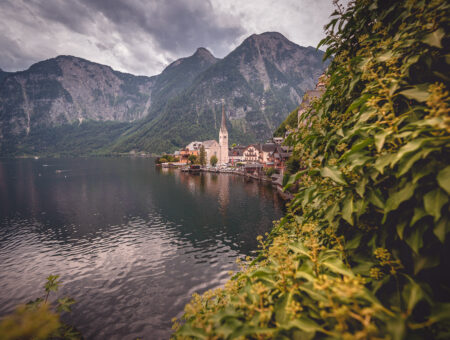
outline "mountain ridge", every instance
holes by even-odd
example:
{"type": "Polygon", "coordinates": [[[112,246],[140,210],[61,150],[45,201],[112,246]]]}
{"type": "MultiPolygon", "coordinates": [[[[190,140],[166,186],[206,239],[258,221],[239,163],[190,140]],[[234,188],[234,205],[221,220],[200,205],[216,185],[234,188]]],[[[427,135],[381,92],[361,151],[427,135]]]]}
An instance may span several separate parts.
{"type": "Polygon", "coordinates": [[[168,65],[158,76],[138,76],[114,70],[109,66],[72,56],[62,55],[33,64],[26,70],[7,74],[0,84],[0,154],[14,154],[27,149],[27,137],[33,130],[56,129],[64,125],[93,121],[129,124],[128,128],[121,125],[120,136],[115,135],[105,148],[114,152],[126,152],[137,149],[152,152],[170,151],[183,146],[193,138],[216,138],[222,97],[226,100],[227,122],[230,133],[230,141],[243,143],[258,141],[267,137],[299,103],[305,90],[312,87],[325,66],[321,60],[324,52],[295,44],[276,31],[250,35],[235,49],[222,59],[216,57],[206,48],[200,47],[190,56],[178,59],[168,65]]]}

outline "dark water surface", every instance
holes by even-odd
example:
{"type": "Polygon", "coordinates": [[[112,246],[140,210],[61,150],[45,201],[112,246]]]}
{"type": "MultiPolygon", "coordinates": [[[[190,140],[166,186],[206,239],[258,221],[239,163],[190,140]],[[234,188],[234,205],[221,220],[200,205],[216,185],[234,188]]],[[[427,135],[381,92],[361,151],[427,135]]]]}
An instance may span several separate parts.
{"type": "Polygon", "coordinates": [[[271,187],[236,176],[225,174],[188,175],[175,170],[155,169],[152,159],[95,159],[0,160],[0,316],[11,313],[16,305],[42,295],[45,278],[50,274],[60,274],[63,285],[54,298],[68,295],[76,299],[72,314],[64,316],[64,320],[76,326],[87,339],[165,339],[170,336],[171,318],[179,316],[193,293],[218,287],[227,280],[229,270],[236,269],[235,260],[257,249],[256,236],[270,230],[272,221],[281,217],[283,204],[271,187]]]}

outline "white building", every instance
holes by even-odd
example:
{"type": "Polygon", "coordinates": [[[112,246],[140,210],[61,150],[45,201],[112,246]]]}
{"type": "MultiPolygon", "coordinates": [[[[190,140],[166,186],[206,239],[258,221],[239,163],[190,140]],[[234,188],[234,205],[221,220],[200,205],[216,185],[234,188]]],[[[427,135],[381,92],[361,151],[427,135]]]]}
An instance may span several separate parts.
{"type": "Polygon", "coordinates": [[[191,151],[197,150],[199,151],[202,144],[202,142],[196,141],[189,143],[186,147],[185,149],[191,151]]]}
{"type": "Polygon", "coordinates": [[[206,155],[206,159],[207,165],[210,165],[210,160],[212,156],[216,156],[219,161],[220,148],[219,143],[215,140],[207,140],[202,143],[205,149],[206,155]]]}

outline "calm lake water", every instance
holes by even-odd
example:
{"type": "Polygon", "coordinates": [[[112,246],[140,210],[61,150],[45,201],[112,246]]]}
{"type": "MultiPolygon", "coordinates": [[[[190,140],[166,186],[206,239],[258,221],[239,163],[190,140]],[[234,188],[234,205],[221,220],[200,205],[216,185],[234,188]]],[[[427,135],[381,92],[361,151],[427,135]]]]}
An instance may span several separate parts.
{"type": "Polygon", "coordinates": [[[72,314],[64,315],[64,320],[77,327],[87,339],[169,339],[172,318],[181,315],[184,307],[194,292],[202,292],[222,285],[228,278],[228,271],[236,269],[235,260],[253,253],[257,248],[256,236],[271,230],[272,222],[282,216],[283,203],[271,187],[233,175],[213,174],[189,175],[176,170],[156,169],[152,159],[106,158],[88,159],[0,160],[0,316],[11,313],[16,305],[43,295],[44,279],[50,274],[59,274],[63,285],[54,298],[68,295],[76,299],[72,314]]]}

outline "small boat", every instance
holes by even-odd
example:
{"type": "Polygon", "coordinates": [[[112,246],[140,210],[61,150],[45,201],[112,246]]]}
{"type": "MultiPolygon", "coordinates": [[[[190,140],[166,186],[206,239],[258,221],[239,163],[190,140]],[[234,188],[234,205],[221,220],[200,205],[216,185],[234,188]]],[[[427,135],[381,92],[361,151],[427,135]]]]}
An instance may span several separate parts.
{"type": "Polygon", "coordinates": [[[168,168],[169,167],[169,163],[165,162],[167,163],[162,163],[162,167],[164,168],[168,168]]]}
{"type": "Polygon", "coordinates": [[[182,167],[181,170],[183,172],[189,172],[189,167],[182,167]]]}
{"type": "Polygon", "coordinates": [[[193,173],[200,172],[201,170],[201,166],[199,165],[190,165],[189,170],[189,172],[193,173]]]}

